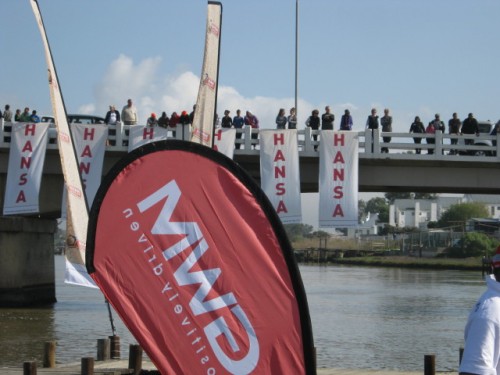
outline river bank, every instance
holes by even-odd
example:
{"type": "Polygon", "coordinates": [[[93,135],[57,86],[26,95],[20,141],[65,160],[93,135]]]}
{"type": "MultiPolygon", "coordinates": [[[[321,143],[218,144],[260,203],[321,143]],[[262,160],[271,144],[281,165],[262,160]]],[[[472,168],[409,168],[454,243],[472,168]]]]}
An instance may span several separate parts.
{"type": "MultiPolygon", "coordinates": [[[[482,259],[478,258],[453,259],[447,258],[422,258],[403,256],[365,256],[367,257],[338,258],[330,259],[324,264],[337,265],[351,265],[377,267],[389,267],[408,268],[421,269],[444,270],[478,271],[481,272],[483,269],[482,259]]],[[[488,270],[487,263],[485,269],[488,270]]],[[[304,262],[303,264],[308,264],[304,262]]]]}

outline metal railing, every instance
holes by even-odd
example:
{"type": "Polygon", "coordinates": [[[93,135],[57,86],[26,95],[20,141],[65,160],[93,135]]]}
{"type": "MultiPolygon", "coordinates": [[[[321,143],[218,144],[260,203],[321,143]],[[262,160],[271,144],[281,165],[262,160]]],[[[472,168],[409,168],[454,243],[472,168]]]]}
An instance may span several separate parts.
{"type": "MultiPolygon", "coordinates": [[[[369,129],[357,132],[359,143],[359,153],[361,158],[419,159],[436,160],[448,160],[460,157],[460,160],[490,162],[495,163],[500,161],[500,135],[495,136],[485,135],[450,135],[437,130],[435,134],[386,133],[369,129]],[[382,142],[385,137],[391,137],[391,142],[382,142]],[[414,143],[415,138],[423,139],[420,144],[414,143]],[[457,140],[458,144],[451,144],[451,140],[457,140]],[[471,140],[472,144],[466,144],[465,140],[471,140]],[[381,152],[384,149],[389,149],[388,153],[381,152]],[[422,154],[417,154],[417,149],[421,150],[422,154]]],[[[259,129],[254,129],[246,125],[243,129],[235,129],[241,136],[237,135],[235,155],[259,155],[259,129]]],[[[307,128],[297,131],[299,155],[305,157],[316,157],[320,154],[314,149],[321,145],[321,131],[307,128]],[[315,135],[317,140],[312,139],[315,135]]],[[[112,152],[128,152],[129,130],[130,126],[119,123],[115,125],[108,125],[108,139],[106,150],[112,152]]],[[[178,124],[175,128],[168,128],[168,139],[191,140],[191,126],[178,124]]],[[[11,128],[13,123],[7,123],[0,119],[0,149],[10,149],[11,128]]],[[[58,149],[56,140],[57,130],[52,126],[49,130],[49,140],[48,149],[58,149]]]]}

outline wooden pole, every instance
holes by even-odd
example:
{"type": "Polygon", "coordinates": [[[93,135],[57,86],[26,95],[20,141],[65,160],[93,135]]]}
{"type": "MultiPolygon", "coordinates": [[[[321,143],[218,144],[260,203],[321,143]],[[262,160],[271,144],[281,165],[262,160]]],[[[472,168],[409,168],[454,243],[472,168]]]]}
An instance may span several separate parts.
{"type": "Polygon", "coordinates": [[[110,346],[110,351],[111,359],[120,359],[121,356],[120,351],[121,351],[120,344],[120,337],[116,335],[112,335],[114,336],[109,336],[110,341],[111,339],[110,346]]]}
{"type": "Polygon", "coordinates": [[[425,355],[424,360],[424,375],[434,375],[436,374],[435,369],[435,355],[425,355]]]}
{"type": "Polygon", "coordinates": [[[110,359],[110,339],[98,339],[97,342],[97,361],[105,361],[110,359]]]}
{"type": "Polygon", "coordinates": [[[81,375],[94,375],[94,358],[92,357],[85,357],[81,359],[81,375]]]}
{"type": "Polygon", "coordinates": [[[132,369],[133,370],[132,374],[134,375],[138,375],[141,373],[142,367],[142,355],[143,351],[141,346],[139,345],[132,345],[132,343],[129,347],[129,362],[128,369],[132,369]]]}
{"type": "Polygon", "coordinates": [[[35,361],[28,361],[23,363],[23,375],[37,375],[37,366],[35,361]]]}
{"type": "Polygon", "coordinates": [[[51,341],[49,342],[45,342],[44,346],[44,350],[43,367],[46,368],[54,368],[56,365],[56,343],[55,341],[51,341]]]}

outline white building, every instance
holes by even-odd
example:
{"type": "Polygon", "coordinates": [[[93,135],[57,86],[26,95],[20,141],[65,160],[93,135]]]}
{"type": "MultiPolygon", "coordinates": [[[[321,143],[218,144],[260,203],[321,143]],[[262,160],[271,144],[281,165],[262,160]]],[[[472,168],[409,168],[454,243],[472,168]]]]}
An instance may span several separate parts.
{"type": "Polygon", "coordinates": [[[352,227],[348,228],[347,233],[347,238],[357,238],[365,236],[373,235],[377,235],[378,231],[377,222],[379,214],[371,214],[369,212],[366,218],[363,223],[360,224],[356,227],[352,227]]]}
{"type": "Polygon", "coordinates": [[[451,205],[460,203],[464,201],[464,198],[460,197],[438,197],[435,199],[430,200],[426,199],[396,199],[393,204],[389,206],[389,225],[401,228],[406,227],[412,227],[424,229],[426,228],[428,223],[439,220],[441,216],[451,205]]]}

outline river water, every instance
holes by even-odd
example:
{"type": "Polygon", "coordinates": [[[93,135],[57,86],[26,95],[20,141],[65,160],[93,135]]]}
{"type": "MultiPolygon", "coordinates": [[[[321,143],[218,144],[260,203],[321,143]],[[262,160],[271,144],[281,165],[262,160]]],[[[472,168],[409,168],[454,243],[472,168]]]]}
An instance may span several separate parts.
{"type": "MultiPolygon", "coordinates": [[[[438,371],[452,371],[458,368],[459,349],[463,344],[463,330],[469,310],[485,288],[480,272],[419,270],[395,268],[377,268],[346,266],[301,266],[300,268],[309,304],[319,367],[375,369],[422,371],[425,354],[436,354],[436,367],[438,371]]],[[[56,356],[58,363],[77,362],[83,357],[96,356],[97,339],[106,337],[112,334],[107,310],[101,291],[64,284],[64,258],[56,255],[56,293],[58,302],[51,307],[31,309],[0,309],[0,367],[11,366],[21,366],[24,361],[35,360],[42,362],[43,344],[47,341],[57,341],[56,356]]],[[[121,339],[122,357],[127,357],[129,344],[137,343],[114,312],[113,314],[117,332],[121,339]]]]}

